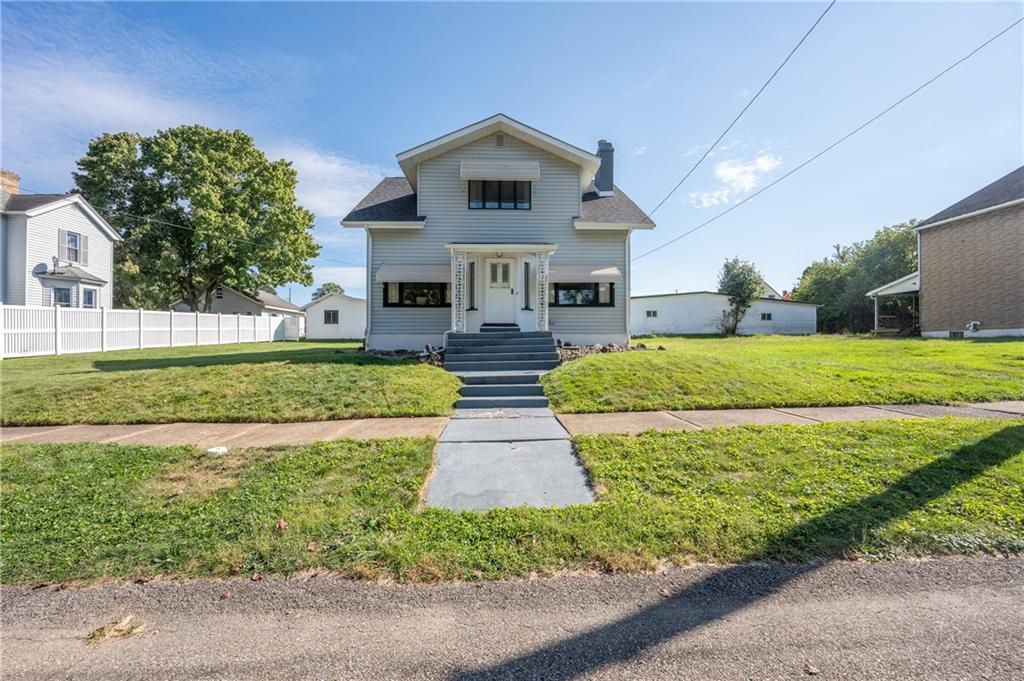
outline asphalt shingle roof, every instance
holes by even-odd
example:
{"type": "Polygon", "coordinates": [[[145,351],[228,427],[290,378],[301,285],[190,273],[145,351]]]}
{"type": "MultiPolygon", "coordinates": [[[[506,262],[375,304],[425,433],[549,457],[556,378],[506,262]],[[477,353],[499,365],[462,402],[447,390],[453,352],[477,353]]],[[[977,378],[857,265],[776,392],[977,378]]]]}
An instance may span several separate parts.
{"type": "Polygon", "coordinates": [[[416,196],[405,177],[386,177],[358,203],[343,221],[362,222],[398,222],[407,221],[418,222],[424,220],[416,212],[416,196]]]}
{"type": "Polygon", "coordinates": [[[13,194],[8,197],[6,202],[2,207],[3,211],[14,212],[18,212],[25,211],[63,199],[72,194],[13,194]]]}
{"type": "Polygon", "coordinates": [[[917,225],[918,228],[949,219],[1024,198],[1024,165],[995,181],[917,225]]]}
{"type": "Polygon", "coordinates": [[[71,265],[65,265],[49,269],[43,276],[60,279],[87,282],[85,283],[105,284],[108,282],[78,267],[71,265]]]}
{"type": "Polygon", "coordinates": [[[629,198],[621,189],[614,185],[612,196],[599,196],[592,183],[583,195],[582,200],[582,209],[580,218],[587,222],[639,225],[653,225],[653,222],[642,209],[629,198]]]}
{"type": "Polygon", "coordinates": [[[280,297],[273,293],[265,291],[259,291],[256,297],[258,300],[266,306],[301,311],[301,307],[296,305],[291,302],[280,297]]]}

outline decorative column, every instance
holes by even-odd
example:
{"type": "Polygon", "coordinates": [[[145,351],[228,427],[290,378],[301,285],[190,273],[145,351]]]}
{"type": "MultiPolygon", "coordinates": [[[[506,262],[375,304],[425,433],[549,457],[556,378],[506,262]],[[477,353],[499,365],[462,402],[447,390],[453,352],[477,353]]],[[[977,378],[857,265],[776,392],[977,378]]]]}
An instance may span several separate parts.
{"type": "Polygon", "coordinates": [[[536,258],[537,264],[536,269],[537,273],[536,277],[537,281],[537,301],[536,318],[538,331],[547,331],[549,326],[548,319],[548,289],[549,267],[549,254],[545,253],[537,253],[536,258]]]}
{"type": "Polygon", "coordinates": [[[463,333],[466,329],[466,315],[465,310],[467,257],[465,252],[452,250],[452,288],[451,295],[452,317],[452,332],[463,333]]]}

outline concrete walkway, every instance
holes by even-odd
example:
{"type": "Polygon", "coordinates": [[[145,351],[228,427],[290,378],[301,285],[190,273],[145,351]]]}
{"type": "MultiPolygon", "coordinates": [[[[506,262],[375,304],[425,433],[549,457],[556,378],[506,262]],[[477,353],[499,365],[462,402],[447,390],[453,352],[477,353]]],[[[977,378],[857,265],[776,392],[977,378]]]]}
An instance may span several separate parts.
{"type": "Polygon", "coordinates": [[[957,406],[923,405],[884,405],[840,407],[666,411],[555,415],[547,408],[489,409],[458,409],[450,421],[448,417],[402,417],[271,424],[235,423],[188,423],[121,425],[79,425],[0,428],[0,442],[27,444],[85,442],[155,445],[179,445],[249,447],[308,444],[316,441],[344,439],[371,439],[395,437],[440,437],[441,442],[511,442],[567,440],[569,436],[606,433],[635,434],[649,429],[686,430],[744,425],[779,424],[806,424],[823,422],[949,416],[992,418],[1024,418],[1024,401],[1005,401],[957,406]],[[471,429],[468,419],[485,419],[486,427],[471,429]]]}
{"type": "Polygon", "coordinates": [[[585,470],[576,455],[568,433],[548,408],[496,408],[492,409],[458,409],[441,434],[433,475],[428,484],[425,500],[427,506],[461,510],[483,510],[524,505],[543,508],[593,502],[593,496],[585,470]]]}
{"type": "Polygon", "coordinates": [[[744,425],[805,424],[828,422],[940,417],[949,416],[984,418],[1024,418],[1024,400],[971,404],[964,406],[920,405],[876,405],[828,407],[662,411],[585,414],[559,414],[558,419],[571,435],[606,434],[635,434],[648,430],[693,430],[744,425]]]}
{"type": "Polygon", "coordinates": [[[155,445],[196,445],[202,447],[222,446],[237,447],[259,447],[283,445],[299,445],[341,439],[372,439],[396,437],[437,437],[448,421],[447,417],[396,417],[293,423],[183,423],[136,425],[87,425],[24,427],[5,427],[0,430],[0,440],[4,443],[55,443],[86,442],[155,445]]]}

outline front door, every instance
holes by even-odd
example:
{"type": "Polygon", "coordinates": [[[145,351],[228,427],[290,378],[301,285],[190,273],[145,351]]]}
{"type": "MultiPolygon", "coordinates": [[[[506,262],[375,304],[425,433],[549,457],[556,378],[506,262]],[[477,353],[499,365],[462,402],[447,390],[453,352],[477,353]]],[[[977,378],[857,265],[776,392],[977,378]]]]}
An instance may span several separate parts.
{"type": "Polygon", "coordinates": [[[494,258],[486,260],[487,285],[485,294],[484,323],[514,323],[514,292],[512,287],[513,265],[513,259],[494,258]]]}

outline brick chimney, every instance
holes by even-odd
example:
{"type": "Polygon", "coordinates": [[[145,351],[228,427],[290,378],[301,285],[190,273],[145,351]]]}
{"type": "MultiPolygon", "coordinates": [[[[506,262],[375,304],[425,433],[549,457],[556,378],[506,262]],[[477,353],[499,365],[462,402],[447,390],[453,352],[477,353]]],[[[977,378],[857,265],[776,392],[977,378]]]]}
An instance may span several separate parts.
{"type": "Polygon", "coordinates": [[[20,187],[20,176],[12,171],[5,169],[0,169],[0,189],[10,194],[18,194],[20,187]]]}
{"type": "Polygon", "coordinates": [[[613,194],[613,175],[614,149],[612,144],[606,140],[599,140],[597,154],[601,160],[601,163],[595,177],[594,181],[595,187],[599,196],[609,196],[613,194]]]}

